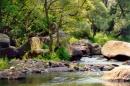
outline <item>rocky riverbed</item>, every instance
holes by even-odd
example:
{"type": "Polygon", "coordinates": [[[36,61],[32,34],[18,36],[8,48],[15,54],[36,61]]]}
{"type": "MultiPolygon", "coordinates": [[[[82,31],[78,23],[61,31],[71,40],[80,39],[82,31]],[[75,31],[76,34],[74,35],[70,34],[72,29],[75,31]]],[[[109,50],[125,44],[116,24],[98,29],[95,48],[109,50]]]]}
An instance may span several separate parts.
{"type": "MultiPolygon", "coordinates": [[[[45,61],[33,59],[28,59],[26,60],[13,60],[9,62],[10,66],[10,68],[0,71],[0,79],[22,79],[26,78],[26,76],[33,73],[34,74],[38,73],[41,74],[45,73],[58,72],[85,72],[87,71],[92,72],[96,72],[109,71],[113,69],[119,65],[117,64],[98,64],[100,63],[96,64],[83,64],[82,61],[78,62],[75,61],[71,62],[62,61],[58,62],[50,61],[45,61]]],[[[89,59],[87,56],[86,59],[89,59]]]]}

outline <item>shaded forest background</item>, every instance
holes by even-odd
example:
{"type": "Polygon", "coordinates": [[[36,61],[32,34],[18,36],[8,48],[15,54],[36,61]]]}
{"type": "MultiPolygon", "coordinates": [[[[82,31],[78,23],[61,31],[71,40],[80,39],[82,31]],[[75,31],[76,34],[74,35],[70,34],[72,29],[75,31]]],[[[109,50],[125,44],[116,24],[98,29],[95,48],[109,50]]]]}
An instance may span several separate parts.
{"type": "Polygon", "coordinates": [[[3,33],[7,34],[11,39],[16,41],[16,46],[18,46],[25,42],[26,39],[33,36],[43,36],[41,37],[49,36],[50,40],[49,44],[48,45],[43,47],[49,47],[50,51],[53,51],[55,46],[63,45],[67,42],[71,43],[72,42],[85,38],[91,40],[92,42],[96,42],[100,44],[104,44],[106,41],[114,39],[128,41],[130,41],[130,35],[129,37],[130,31],[130,0],[1,0],[0,3],[0,32],[3,33]],[[63,35],[64,33],[64,37],[60,36],[63,35]]]}

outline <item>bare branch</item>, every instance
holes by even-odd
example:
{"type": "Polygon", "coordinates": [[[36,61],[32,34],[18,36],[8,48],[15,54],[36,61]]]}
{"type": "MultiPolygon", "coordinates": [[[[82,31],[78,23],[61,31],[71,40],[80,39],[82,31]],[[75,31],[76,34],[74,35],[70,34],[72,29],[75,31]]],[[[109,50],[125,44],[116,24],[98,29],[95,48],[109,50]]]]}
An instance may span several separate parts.
{"type": "Polygon", "coordinates": [[[81,6],[81,8],[82,8],[87,0],[84,0],[84,1],[81,6]]]}

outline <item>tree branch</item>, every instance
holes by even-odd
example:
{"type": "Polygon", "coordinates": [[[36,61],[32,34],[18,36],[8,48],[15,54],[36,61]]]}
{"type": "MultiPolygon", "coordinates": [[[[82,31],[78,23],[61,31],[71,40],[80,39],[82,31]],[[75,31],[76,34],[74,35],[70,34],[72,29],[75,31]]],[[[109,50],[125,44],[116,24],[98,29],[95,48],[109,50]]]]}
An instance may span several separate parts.
{"type": "Polygon", "coordinates": [[[125,15],[123,7],[122,8],[120,0],[118,0],[118,4],[121,11],[122,16],[125,17],[125,15]]]}
{"type": "Polygon", "coordinates": [[[47,8],[47,9],[51,9],[50,8],[52,4],[58,1],[59,0],[52,0],[49,4],[47,8]]]}

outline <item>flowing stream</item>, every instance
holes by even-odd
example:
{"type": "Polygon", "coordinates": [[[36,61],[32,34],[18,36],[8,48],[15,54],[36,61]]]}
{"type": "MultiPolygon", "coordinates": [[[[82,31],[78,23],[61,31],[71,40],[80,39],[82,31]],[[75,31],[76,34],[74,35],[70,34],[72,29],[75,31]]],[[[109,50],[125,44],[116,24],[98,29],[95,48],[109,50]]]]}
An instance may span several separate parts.
{"type": "Polygon", "coordinates": [[[96,55],[90,58],[91,57],[83,57],[80,62],[80,64],[113,64],[122,65],[122,62],[116,61],[117,60],[112,60],[108,61],[107,59],[100,56],[100,55],[96,55]]]}
{"type": "MultiPolygon", "coordinates": [[[[130,86],[130,82],[123,82],[125,83],[118,82],[116,83],[112,82],[108,82],[101,79],[101,75],[100,74],[102,73],[98,74],[96,73],[98,72],[59,72],[61,73],[56,72],[54,73],[49,73],[41,74],[29,75],[27,79],[23,80],[0,80],[0,86],[130,86]]],[[[122,62],[112,61],[108,61],[105,59],[100,58],[97,56],[96,56],[92,58],[84,57],[83,57],[79,63],[82,64],[113,64],[122,65],[122,62]]]]}

